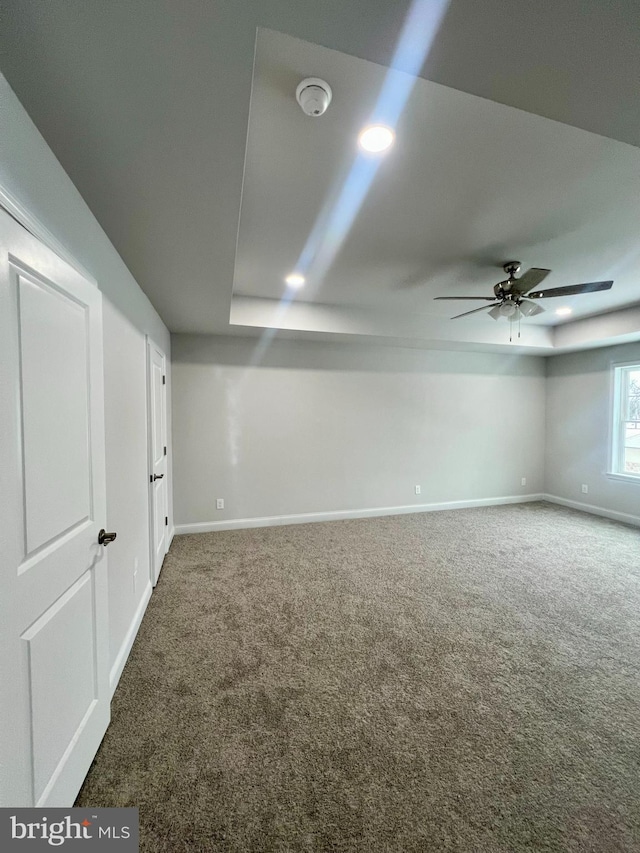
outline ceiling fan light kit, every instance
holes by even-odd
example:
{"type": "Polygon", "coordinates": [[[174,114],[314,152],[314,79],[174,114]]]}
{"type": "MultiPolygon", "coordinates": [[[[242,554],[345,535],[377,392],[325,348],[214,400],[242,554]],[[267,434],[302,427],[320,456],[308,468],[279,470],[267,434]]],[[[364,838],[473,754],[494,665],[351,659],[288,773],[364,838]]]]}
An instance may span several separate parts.
{"type": "MultiPolygon", "coordinates": [[[[443,297],[435,297],[436,300],[482,300],[492,303],[457,315],[450,319],[456,319],[486,310],[495,321],[503,317],[509,320],[511,328],[516,319],[520,323],[521,318],[535,316],[546,310],[532,300],[575,295],[612,289],[613,280],[592,282],[562,287],[533,291],[552,271],[541,268],[532,268],[516,279],[516,274],[521,270],[520,261],[507,261],[502,265],[509,278],[494,285],[494,297],[469,296],[443,297]]],[[[518,337],[520,337],[520,328],[518,324],[518,337]]]]}
{"type": "Polygon", "coordinates": [[[543,308],[535,303],[528,300],[522,300],[518,306],[521,315],[525,317],[534,316],[544,312],[543,308]]]}

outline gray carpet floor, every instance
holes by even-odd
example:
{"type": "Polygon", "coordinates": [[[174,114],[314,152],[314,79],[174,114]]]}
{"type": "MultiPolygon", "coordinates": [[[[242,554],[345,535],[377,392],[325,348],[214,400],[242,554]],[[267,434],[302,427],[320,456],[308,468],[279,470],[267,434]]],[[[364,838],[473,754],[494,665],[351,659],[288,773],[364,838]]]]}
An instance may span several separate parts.
{"type": "Polygon", "coordinates": [[[640,532],[632,527],[540,503],[176,537],[113,701],[112,722],[76,803],[80,806],[139,806],[142,851],[311,851],[515,853],[522,851],[640,851],[640,532]]]}

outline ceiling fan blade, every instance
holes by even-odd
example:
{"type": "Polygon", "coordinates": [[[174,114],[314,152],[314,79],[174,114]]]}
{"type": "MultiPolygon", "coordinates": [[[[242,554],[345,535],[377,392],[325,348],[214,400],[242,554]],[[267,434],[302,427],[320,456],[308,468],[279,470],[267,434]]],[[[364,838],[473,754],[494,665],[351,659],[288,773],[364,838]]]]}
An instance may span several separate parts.
{"type": "Polygon", "coordinates": [[[434,297],[434,300],[466,300],[464,301],[473,300],[482,300],[491,302],[495,301],[495,297],[466,296],[462,296],[450,297],[443,296],[441,297],[434,297]]]}
{"type": "Polygon", "coordinates": [[[531,290],[538,285],[550,274],[551,270],[539,268],[531,268],[512,283],[511,290],[512,293],[524,294],[531,290]]]}
{"type": "Polygon", "coordinates": [[[492,306],[483,306],[479,308],[477,308],[472,310],[455,316],[450,319],[457,319],[477,312],[486,310],[492,306]]]}
{"type": "Polygon", "coordinates": [[[614,281],[602,281],[600,282],[594,282],[586,283],[570,286],[537,291],[527,295],[529,299],[540,298],[546,298],[562,296],[567,296],[585,293],[608,290],[612,287],[614,281]]]}

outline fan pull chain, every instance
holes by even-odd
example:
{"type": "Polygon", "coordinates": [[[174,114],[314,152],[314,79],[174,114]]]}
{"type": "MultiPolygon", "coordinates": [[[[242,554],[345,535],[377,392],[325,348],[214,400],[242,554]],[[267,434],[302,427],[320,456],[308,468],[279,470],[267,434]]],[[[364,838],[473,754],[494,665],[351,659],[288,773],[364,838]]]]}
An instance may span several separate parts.
{"type": "MultiPolygon", "coordinates": [[[[514,315],[509,316],[510,335],[509,339],[511,343],[513,340],[513,327],[515,320],[514,315]]],[[[518,310],[517,324],[518,322],[518,332],[517,336],[520,340],[521,336],[521,315],[518,310]]]]}

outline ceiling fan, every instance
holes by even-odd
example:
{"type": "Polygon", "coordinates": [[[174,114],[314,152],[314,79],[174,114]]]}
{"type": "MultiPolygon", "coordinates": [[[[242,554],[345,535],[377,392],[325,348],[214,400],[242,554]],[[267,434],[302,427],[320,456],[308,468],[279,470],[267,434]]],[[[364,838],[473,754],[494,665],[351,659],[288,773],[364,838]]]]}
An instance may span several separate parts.
{"type": "Polygon", "coordinates": [[[508,275],[507,279],[495,284],[493,297],[467,296],[446,297],[446,296],[434,297],[438,300],[481,300],[493,303],[455,316],[451,320],[489,309],[489,315],[496,320],[503,317],[512,321],[542,313],[544,309],[533,300],[574,295],[598,291],[610,290],[614,281],[591,282],[569,286],[538,290],[533,290],[551,273],[550,269],[532,268],[516,279],[516,274],[521,270],[521,264],[517,261],[508,261],[503,264],[503,269],[508,275]]]}

